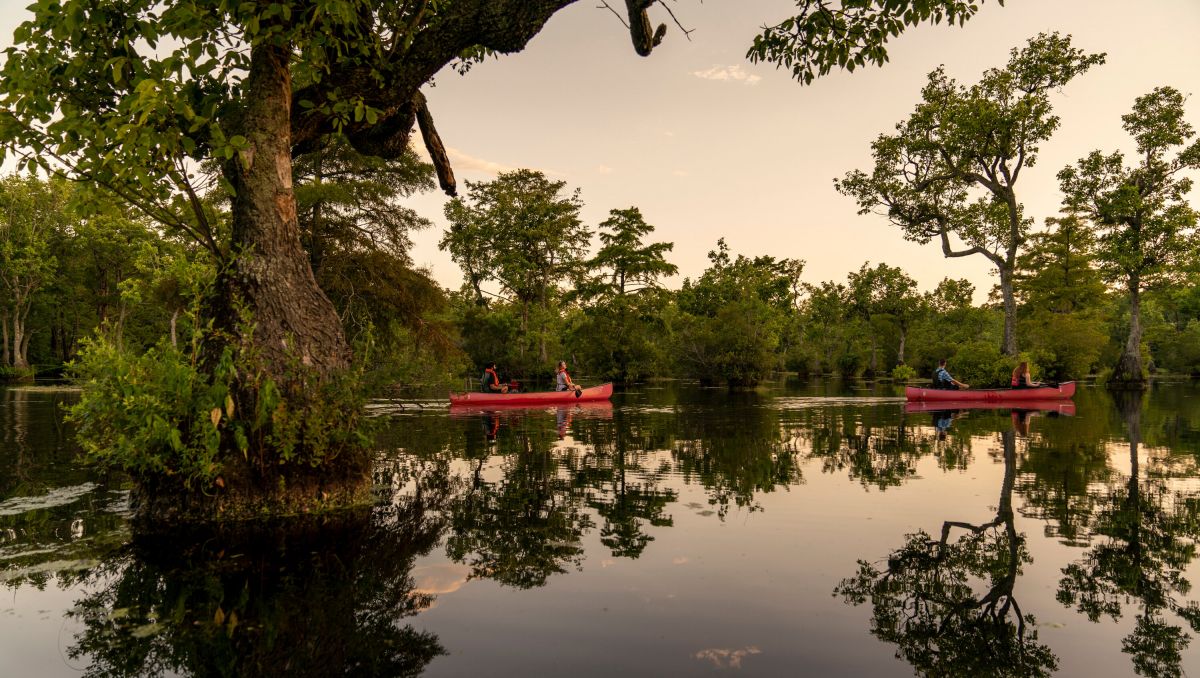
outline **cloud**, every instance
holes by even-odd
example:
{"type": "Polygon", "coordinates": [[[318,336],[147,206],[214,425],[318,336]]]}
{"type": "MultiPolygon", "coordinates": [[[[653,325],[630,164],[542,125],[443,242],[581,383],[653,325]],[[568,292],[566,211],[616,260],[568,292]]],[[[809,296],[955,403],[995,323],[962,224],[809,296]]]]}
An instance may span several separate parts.
{"type": "Polygon", "coordinates": [[[453,167],[461,169],[465,171],[474,171],[494,175],[515,170],[517,168],[486,160],[474,157],[454,148],[448,147],[447,152],[453,167]]]}
{"type": "Polygon", "coordinates": [[[746,72],[741,65],[723,66],[718,65],[706,70],[697,71],[693,71],[693,75],[702,79],[718,81],[727,81],[740,82],[746,85],[754,85],[761,81],[761,77],[757,75],[751,74],[746,72]]]}
{"type": "Polygon", "coordinates": [[[686,557],[677,557],[672,559],[672,563],[675,565],[680,565],[688,563],[689,559],[686,557]]]}
{"type": "Polygon", "coordinates": [[[614,169],[612,167],[602,164],[601,164],[596,167],[596,170],[599,174],[606,175],[613,173],[614,169]]]}
{"type": "MultiPolygon", "coordinates": [[[[512,171],[516,168],[499,163],[475,157],[453,147],[447,147],[446,151],[452,167],[457,171],[470,171],[497,176],[499,173],[512,171]]],[[[432,162],[431,158],[423,144],[417,143],[414,139],[410,139],[410,146],[424,162],[432,162]]]]}
{"type": "Polygon", "coordinates": [[[685,177],[689,176],[689,172],[685,170],[677,169],[672,171],[672,175],[678,177],[685,177]]]}

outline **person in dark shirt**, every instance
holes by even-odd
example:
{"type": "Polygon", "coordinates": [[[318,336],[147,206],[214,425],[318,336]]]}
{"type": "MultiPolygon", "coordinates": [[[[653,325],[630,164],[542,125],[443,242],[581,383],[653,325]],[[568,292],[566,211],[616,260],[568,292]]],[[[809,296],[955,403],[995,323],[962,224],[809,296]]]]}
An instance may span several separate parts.
{"type": "Polygon", "coordinates": [[[486,393],[508,393],[509,387],[500,383],[496,370],[496,362],[488,362],[481,379],[481,390],[486,393]]]}
{"type": "Polygon", "coordinates": [[[1026,388],[1036,388],[1048,385],[1041,382],[1037,382],[1032,380],[1030,369],[1029,365],[1027,361],[1022,361],[1012,373],[1011,382],[1011,387],[1015,389],[1026,388]]]}

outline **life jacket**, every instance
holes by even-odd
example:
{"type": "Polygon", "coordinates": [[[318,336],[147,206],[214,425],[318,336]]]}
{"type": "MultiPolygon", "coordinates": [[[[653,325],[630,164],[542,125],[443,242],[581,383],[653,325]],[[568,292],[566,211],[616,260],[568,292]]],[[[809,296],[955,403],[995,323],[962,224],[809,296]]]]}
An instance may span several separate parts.
{"type": "Polygon", "coordinates": [[[492,390],[488,387],[492,384],[499,386],[500,382],[497,373],[491,367],[484,370],[484,375],[481,381],[481,389],[485,392],[489,392],[492,390]],[[491,381],[488,380],[488,375],[491,375],[491,381]]]}
{"type": "Polygon", "coordinates": [[[560,376],[557,380],[556,389],[557,390],[565,390],[569,389],[571,383],[568,371],[565,369],[556,370],[560,376]],[[562,388],[558,389],[558,386],[562,386],[562,388]]]}
{"type": "Polygon", "coordinates": [[[1020,385],[1020,381],[1021,375],[1017,373],[1013,373],[1011,380],[1011,387],[1016,388],[1020,385]]]}

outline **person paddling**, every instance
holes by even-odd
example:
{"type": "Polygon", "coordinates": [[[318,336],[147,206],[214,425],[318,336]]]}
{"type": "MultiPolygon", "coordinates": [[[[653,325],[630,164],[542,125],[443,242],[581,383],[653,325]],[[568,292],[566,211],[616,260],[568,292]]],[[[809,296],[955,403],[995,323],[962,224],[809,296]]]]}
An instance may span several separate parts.
{"type": "Polygon", "coordinates": [[[956,380],[949,374],[946,368],[947,360],[943,358],[939,360],[938,365],[933,381],[933,387],[936,389],[950,390],[969,389],[970,385],[956,380]]]}
{"type": "Polygon", "coordinates": [[[1032,379],[1029,365],[1027,361],[1021,361],[1016,369],[1012,372],[1011,381],[1011,387],[1015,389],[1030,388],[1036,388],[1045,386],[1048,384],[1033,381],[1032,379]]]}
{"type": "Polygon", "coordinates": [[[500,383],[496,370],[496,362],[488,362],[485,367],[481,380],[481,390],[486,393],[508,393],[509,387],[500,383]]]}
{"type": "Polygon", "coordinates": [[[576,397],[581,396],[582,387],[575,385],[567,371],[567,363],[559,360],[556,371],[556,391],[563,391],[572,390],[576,393],[576,397]]]}

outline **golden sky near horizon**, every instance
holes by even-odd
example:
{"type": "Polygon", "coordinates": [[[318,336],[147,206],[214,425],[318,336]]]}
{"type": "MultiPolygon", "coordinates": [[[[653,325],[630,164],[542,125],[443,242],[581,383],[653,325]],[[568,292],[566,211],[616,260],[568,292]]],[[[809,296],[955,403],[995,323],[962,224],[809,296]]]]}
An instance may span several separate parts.
{"type": "MultiPolygon", "coordinates": [[[[694,30],[689,41],[673,26],[650,58],[636,57],[626,31],[611,13],[582,1],[557,14],[524,52],[479,64],[465,77],[446,71],[425,91],[460,180],[487,180],[506,168],[533,167],[582,190],[585,221],[594,226],[612,209],[636,205],[657,229],[656,237],[676,243],[671,258],[685,277],[701,273],[718,238],[725,237],[734,252],[806,259],[805,281],[841,280],[865,261],[903,266],[926,290],[946,275],[972,279],[981,301],[992,284],[988,262],[979,256],[946,261],[937,246],[908,243],[882,217],[856,215],[855,203],[833,191],[832,179],[851,169],[870,167],[869,142],[911,112],[927,73],[941,63],[958,80],[972,83],[984,69],[1005,63],[1008,51],[1042,30],[1071,33],[1080,48],[1108,52],[1108,63],[1079,77],[1052,99],[1063,125],[1018,185],[1018,195],[1037,224],[1058,212],[1057,170],[1094,149],[1128,149],[1131,145],[1119,122],[1136,97],[1159,85],[1171,85],[1192,96],[1200,91],[1200,0],[1008,0],[1005,7],[989,1],[965,28],[927,27],[909,31],[891,43],[891,64],[850,74],[837,73],[802,88],[785,71],[749,63],[744,55],[760,25],[784,18],[794,6],[793,0],[680,0],[671,5],[683,23],[694,30]]],[[[436,245],[445,223],[440,192],[415,196],[410,205],[435,222],[436,228],[415,235],[413,257],[447,287],[459,286],[459,270],[436,245]]],[[[0,47],[7,47],[28,0],[6,0],[0,9],[0,47]]],[[[1200,102],[1189,98],[1189,120],[1200,128],[1200,102]]],[[[670,21],[659,9],[653,20],[670,21]]]]}

